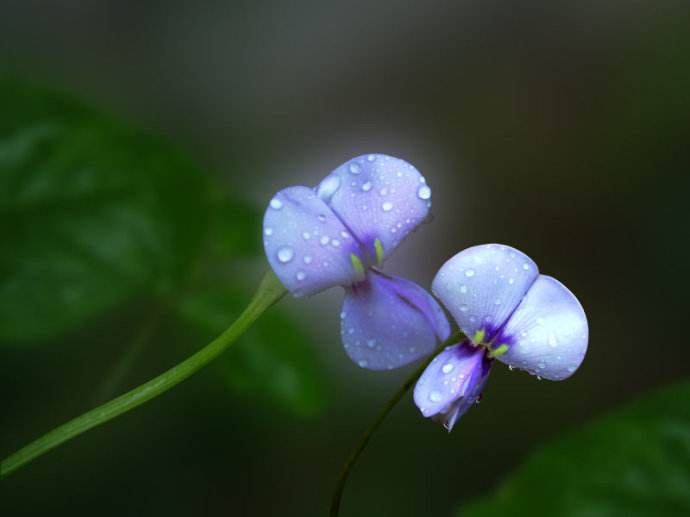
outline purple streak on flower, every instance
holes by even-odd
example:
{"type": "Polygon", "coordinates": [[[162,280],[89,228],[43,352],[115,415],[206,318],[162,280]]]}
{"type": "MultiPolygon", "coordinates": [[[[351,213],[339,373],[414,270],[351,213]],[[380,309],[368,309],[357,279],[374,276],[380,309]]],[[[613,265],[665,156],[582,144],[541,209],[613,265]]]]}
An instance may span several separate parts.
{"type": "Polygon", "coordinates": [[[435,357],[421,376],[414,390],[414,398],[415,402],[425,417],[432,417],[443,424],[446,429],[450,431],[464,412],[476,402],[481,393],[489,373],[492,361],[487,358],[483,348],[473,346],[467,340],[460,344],[448,347],[435,357]]]}
{"type": "Polygon", "coordinates": [[[417,285],[405,279],[387,276],[377,271],[371,271],[366,280],[347,288],[341,316],[341,336],[347,353],[353,361],[363,367],[375,370],[393,369],[432,353],[437,340],[445,340],[450,334],[450,327],[446,317],[439,304],[417,285]]]}
{"type": "Polygon", "coordinates": [[[374,369],[394,368],[408,363],[431,351],[437,338],[445,339],[450,331],[445,315],[435,300],[419,286],[403,279],[388,277],[373,269],[380,266],[384,260],[427,216],[431,203],[431,191],[421,174],[411,165],[400,159],[378,154],[369,154],[350,160],[333,171],[316,188],[292,187],[280,191],[270,202],[264,217],[264,247],[270,265],[285,287],[295,296],[308,296],[337,285],[346,287],[346,296],[343,312],[343,340],[349,355],[362,367],[374,369]]]}
{"type": "MultiPolygon", "coordinates": [[[[469,338],[469,344],[463,345],[490,362],[493,358],[542,378],[561,381],[573,374],[583,361],[588,346],[588,325],[584,311],[575,296],[562,284],[553,278],[539,274],[536,264],[526,255],[508,246],[490,244],[470,248],[457,254],[442,266],[432,284],[432,290],[455,318],[460,328],[469,338]]],[[[454,397],[443,398],[443,407],[431,406],[415,393],[415,400],[425,416],[440,418],[450,428],[474,400],[486,381],[487,372],[464,390],[458,390],[454,397]]],[[[436,375],[433,371],[427,376],[430,366],[419,381],[436,375]]],[[[465,363],[470,360],[463,355],[465,363]]]]}

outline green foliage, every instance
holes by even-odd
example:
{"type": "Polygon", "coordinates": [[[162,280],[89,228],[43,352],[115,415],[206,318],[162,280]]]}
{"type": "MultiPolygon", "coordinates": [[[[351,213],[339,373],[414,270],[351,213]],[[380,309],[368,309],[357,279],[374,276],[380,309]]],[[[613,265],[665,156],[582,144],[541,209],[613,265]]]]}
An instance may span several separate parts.
{"type": "Polygon", "coordinates": [[[84,321],[145,290],[158,292],[166,290],[188,272],[189,266],[198,253],[207,219],[207,178],[187,160],[152,138],[121,126],[61,96],[33,91],[15,83],[1,82],[0,89],[0,233],[3,242],[0,271],[0,342],[27,342],[51,338],[74,328],[84,321]]]}
{"type": "Polygon", "coordinates": [[[512,477],[501,485],[495,494],[460,509],[458,517],[512,516],[599,517],[690,516],[690,382],[670,387],[646,397],[550,444],[530,457],[512,477]]]}
{"type": "MultiPolygon", "coordinates": [[[[128,128],[61,95],[34,90],[21,83],[0,80],[0,237],[3,251],[0,258],[0,344],[50,343],[97,317],[107,318],[110,311],[138,297],[179,308],[184,320],[209,340],[226,328],[247,304],[252,293],[229,291],[219,288],[180,301],[180,292],[193,291],[197,282],[236,285],[241,279],[238,273],[228,273],[230,260],[261,257],[260,215],[253,205],[231,197],[225,189],[168,144],[128,128]]],[[[267,400],[300,414],[312,414],[324,404],[321,377],[303,333],[274,308],[243,339],[237,350],[232,350],[220,360],[230,390],[267,400]]]]}
{"type": "MultiPolygon", "coordinates": [[[[240,342],[220,359],[223,366],[221,370],[234,392],[252,401],[263,400],[298,414],[311,415],[322,409],[324,402],[324,379],[310,349],[306,344],[308,340],[302,331],[287,318],[273,308],[261,317],[259,321],[240,338],[240,342]]],[[[225,289],[212,288],[185,298],[180,307],[180,314],[183,319],[198,328],[207,338],[216,335],[226,327],[227,321],[239,315],[249,297],[248,293],[225,289]]]]}

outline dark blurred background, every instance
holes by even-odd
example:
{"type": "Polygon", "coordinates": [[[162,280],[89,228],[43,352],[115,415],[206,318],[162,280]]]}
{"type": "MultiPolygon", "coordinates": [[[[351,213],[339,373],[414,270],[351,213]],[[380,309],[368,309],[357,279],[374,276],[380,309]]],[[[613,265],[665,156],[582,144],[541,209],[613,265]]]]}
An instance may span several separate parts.
{"type": "MultiPolygon", "coordinates": [[[[146,132],[163,135],[235,195],[262,210],[273,192],[291,184],[313,185],[344,160],[363,153],[382,152],[407,159],[425,175],[434,192],[434,220],[408,239],[386,267],[427,287],[439,266],[455,252],[474,244],[498,241],[518,247],[573,290],[587,311],[591,330],[589,354],[579,372],[567,382],[551,383],[496,367],[481,405],[471,410],[451,434],[422,419],[409,397],[402,402],[374,438],[345,489],[343,516],[452,515],[461,504],[490,490],[540,444],[655,387],[690,376],[690,349],[685,341],[690,275],[690,169],[690,19],[687,1],[392,2],[90,2],[0,1],[0,63],[3,73],[48,88],[61,90],[146,132]]],[[[339,342],[339,293],[334,290],[307,300],[286,300],[282,311],[299,322],[321,377],[313,401],[295,411],[260,400],[261,378],[247,391],[229,389],[215,365],[155,401],[42,457],[0,485],[0,508],[2,515],[324,515],[337,473],[355,439],[411,370],[381,373],[362,371],[348,360],[339,342]]],[[[47,343],[0,347],[0,457],[104,399],[97,390],[128,350],[149,304],[140,296],[47,343]]],[[[115,387],[117,393],[153,376],[200,347],[204,340],[177,330],[164,316],[115,387]]],[[[260,257],[227,264],[243,271],[250,287],[266,264],[260,257]]]]}

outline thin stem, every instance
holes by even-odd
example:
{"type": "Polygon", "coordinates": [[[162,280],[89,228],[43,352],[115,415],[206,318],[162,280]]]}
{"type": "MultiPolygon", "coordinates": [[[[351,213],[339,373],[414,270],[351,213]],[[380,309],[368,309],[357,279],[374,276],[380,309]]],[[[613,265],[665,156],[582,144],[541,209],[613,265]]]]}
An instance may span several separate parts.
{"type": "Polygon", "coordinates": [[[331,517],[337,517],[339,513],[340,505],[345,484],[352,468],[362,453],[374,433],[380,426],[391,411],[417,381],[434,357],[446,347],[459,342],[466,337],[460,332],[452,335],[442,343],[438,347],[412,374],[393,395],[384,406],[368,429],[362,435],[357,445],[350,454],[342,469],[336,485],[334,489],[331,501],[330,514],[331,517]]]}
{"type": "Polygon", "coordinates": [[[230,327],[202,349],[182,362],[153,379],[110,401],[91,410],[51,431],[8,457],[0,463],[0,480],[19,468],[65,442],[88,430],[106,422],[160,395],[189,377],[216,358],[240,337],[256,320],[262,313],[282,298],[286,291],[272,272],[268,272],[262,280],[254,296],[245,309],[230,327]]]}

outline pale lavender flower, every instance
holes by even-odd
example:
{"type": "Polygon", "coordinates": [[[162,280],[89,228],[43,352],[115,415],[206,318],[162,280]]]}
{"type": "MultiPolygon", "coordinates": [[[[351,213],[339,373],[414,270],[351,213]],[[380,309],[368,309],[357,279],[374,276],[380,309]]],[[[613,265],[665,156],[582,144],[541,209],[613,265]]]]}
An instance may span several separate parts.
{"type": "Polygon", "coordinates": [[[573,374],[583,361],[588,346],[588,326],[584,310],[574,295],[562,284],[551,277],[539,274],[536,264],[523,253],[508,246],[490,244],[469,248],[457,254],[443,265],[433,281],[432,290],[452,315],[468,339],[445,349],[432,361],[418,381],[414,393],[415,402],[425,417],[433,417],[450,430],[462,414],[477,401],[485,384],[494,359],[543,379],[562,380],[573,374]]]}
{"type": "Polygon", "coordinates": [[[409,281],[383,274],[379,269],[386,257],[427,217],[431,202],[431,190],[417,169],[403,160],[379,154],[371,154],[355,158],[339,166],[315,188],[299,186],[286,188],[275,195],[266,210],[263,227],[265,252],[272,268],[285,287],[296,297],[311,295],[338,284],[345,288],[345,298],[341,315],[341,336],[348,355],[361,367],[376,370],[397,368],[430,353],[438,340],[445,340],[450,332],[449,324],[441,307],[424,289],[409,281]]]}

